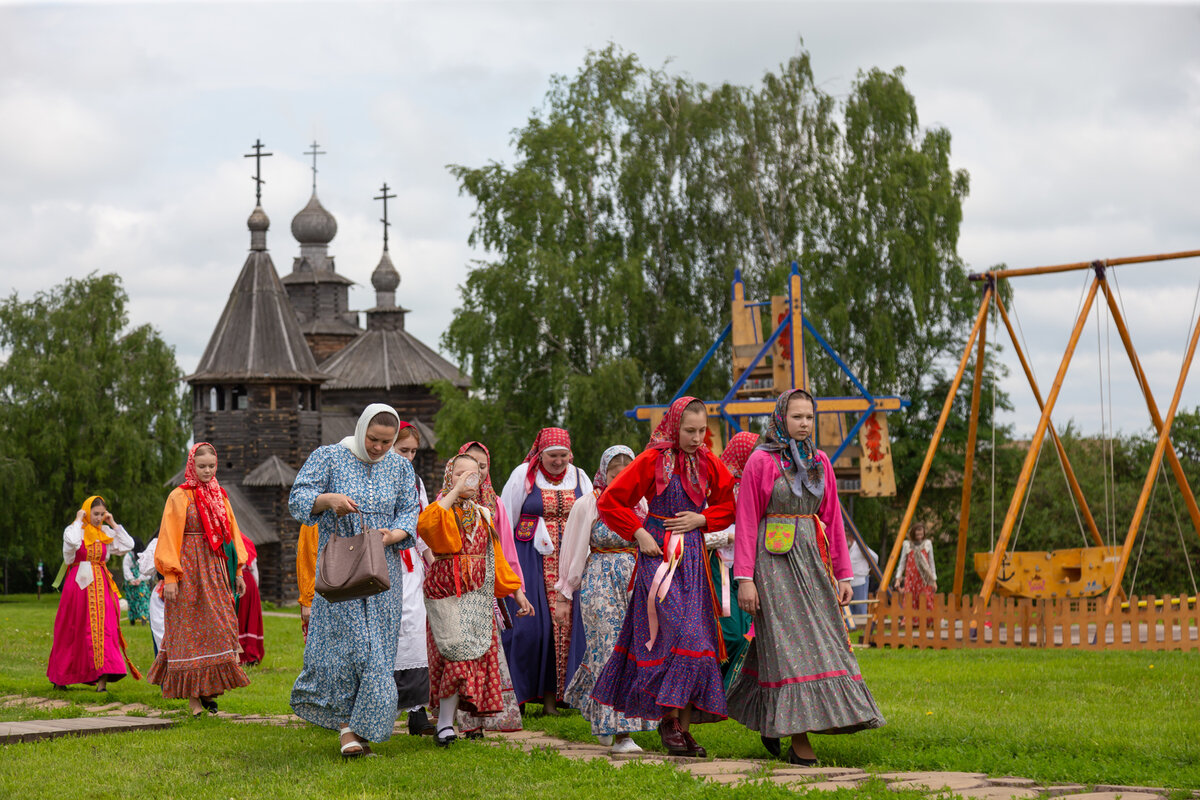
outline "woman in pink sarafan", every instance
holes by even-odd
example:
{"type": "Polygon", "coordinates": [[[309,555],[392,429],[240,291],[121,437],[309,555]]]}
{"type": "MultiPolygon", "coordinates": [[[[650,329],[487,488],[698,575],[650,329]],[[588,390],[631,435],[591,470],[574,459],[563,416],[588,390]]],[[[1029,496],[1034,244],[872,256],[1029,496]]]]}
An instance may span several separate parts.
{"type": "Polygon", "coordinates": [[[780,395],[767,432],[746,463],[738,495],[733,576],[738,583],[739,606],[754,617],[754,632],[740,673],[734,680],[728,693],[729,716],[761,734],[765,747],[778,756],[780,736],[792,736],[786,761],[810,767],[818,763],[806,733],[848,733],[884,725],[884,719],[862,678],[843,623],[841,608],[852,600],[850,563],[833,469],[827,455],[814,446],[815,402],[805,390],[793,389],[780,395]]]}
{"type": "Polygon", "coordinates": [[[53,586],[63,586],[55,621],[52,647],[46,675],[57,689],[78,683],[94,684],[97,692],[104,692],[108,682],[120,680],[129,670],[137,680],[141,676],[125,655],[125,643],[120,629],[119,592],[106,564],[108,557],[131,551],[134,539],[114,519],[102,497],[92,496],[85,500],[72,523],[63,532],[64,564],[53,586]]]}

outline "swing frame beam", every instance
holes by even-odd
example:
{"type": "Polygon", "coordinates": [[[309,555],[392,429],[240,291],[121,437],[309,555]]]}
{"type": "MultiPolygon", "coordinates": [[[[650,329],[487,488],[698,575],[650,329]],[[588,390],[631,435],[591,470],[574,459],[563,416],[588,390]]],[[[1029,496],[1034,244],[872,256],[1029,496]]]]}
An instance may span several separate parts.
{"type": "Polygon", "coordinates": [[[995,270],[970,275],[968,279],[985,284],[979,310],[949,389],[940,416],[883,573],[880,587],[888,592],[906,538],[954,402],[972,354],[976,350],[955,564],[954,595],[961,595],[965,563],[981,389],[986,352],[986,319],[993,302],[1003,322],[1041,412],[985,575],[980,597],[985,606],[990,599],[1046,434],[1051,436],[1066,478],[1090,536],[1101,547],[1104,543],[1061,440],[1050,419],[1081,334],[1099,294],[1103,294],[1143,393],[1158,438],[1143,487],[1121,550],[1121,555],[1105,607],[1110,613],[1117,599],[1123,595],[1122,582],[1160,464],[1164,458],[1168,461],[1198,536],[1200,532],[1200,508],[1171,441],[1170,433],[1200,337],[1200,318],[1196,321],[1167,414],[1161,417],[1119,306],[1107,281],[1107,269],[1118,265],[1152,263],[1200,256],[1200,250],[1177,252],[1028,268],[995,270]],[[999,279],[1085,270],[1095,273],[1076,319],[1063,356],[1047,396],[1044,400],[996,286],[999,279]]]}

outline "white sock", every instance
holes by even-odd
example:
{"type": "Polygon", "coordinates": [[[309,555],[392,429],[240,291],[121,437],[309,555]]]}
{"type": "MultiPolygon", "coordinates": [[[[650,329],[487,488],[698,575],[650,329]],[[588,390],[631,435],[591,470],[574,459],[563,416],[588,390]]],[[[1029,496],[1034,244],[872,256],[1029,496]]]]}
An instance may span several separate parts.
{"type": "Polygon", "coordinates": [[[438,724],[438,733],[448,727],[453,728],[455,712],[457,711],[460,696],[456,693],[449,697],[442,698],[439,703],[438,724]]]}

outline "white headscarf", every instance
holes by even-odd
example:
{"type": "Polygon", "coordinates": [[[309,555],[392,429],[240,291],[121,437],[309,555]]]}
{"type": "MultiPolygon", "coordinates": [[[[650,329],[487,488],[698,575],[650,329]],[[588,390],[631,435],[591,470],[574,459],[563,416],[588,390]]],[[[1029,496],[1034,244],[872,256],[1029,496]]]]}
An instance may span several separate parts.
{"type": "Polygon", "coordinates": [[[340,445],[346,447],[361,461],[369,464],[377,462],[387,455],[395,441],[396,436],[399,432],[400,419],[397,412],[389,404],[375,403],[368,406],[362,413],[357,422],[354,435],[345,437],[340,441],[340,445]],[[377,415],[387,413],[396,419],[396,430],[393,439],[388,448],[380,458],[376,459],[370,458],[366,449],[365,442],[367,430],[373,418],[377,415]]]}

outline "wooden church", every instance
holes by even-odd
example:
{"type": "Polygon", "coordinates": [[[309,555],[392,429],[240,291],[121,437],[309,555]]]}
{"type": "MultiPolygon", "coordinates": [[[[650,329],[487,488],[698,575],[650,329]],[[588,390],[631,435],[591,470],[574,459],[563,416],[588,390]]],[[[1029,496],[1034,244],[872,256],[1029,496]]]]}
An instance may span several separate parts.
{"type": "MultiPolygon", "coordinates": [[[[349,309],[349,288],[355,282],[337,271],[328,246],[337,233],[337,221],[321,204],[316,193],[315,144],[313,193],[307,205],[292,220],[291,231],[300,248],[289,273],[280,279],[267,248],[268,218],[261,205],[261,180],[258,174],[257,204],[249,218],[251,249],[195,372],[186,378],[192,390],[194,441],[212,441],[220,455],[220,477],[242,531],[258,546],[261,590],[264,599],[286,604],[297,597],[295,565],[298,524],[286,509],[291,484],[308,455],[319,445],[335,443],[353,432],[359,413],[371,402],[385,402],[418,428],[422,444],[415,466],[428,485],[440,477],[441,462],[436,458],[433,419],[440,405],[429,384],[443,379],[465,388],[470,381],[454,366],[404,329],[406,310],[395,304],[400,277],[388,253],[386,200],[392,197],[383,186],[384,242],[382,257],[370,277],[376,294],[375,306],[366,311],[366,329],[359,324],[359,312],[349,309]]],[[[257,143],[254,158],[266,157],[257,143]]]]}

